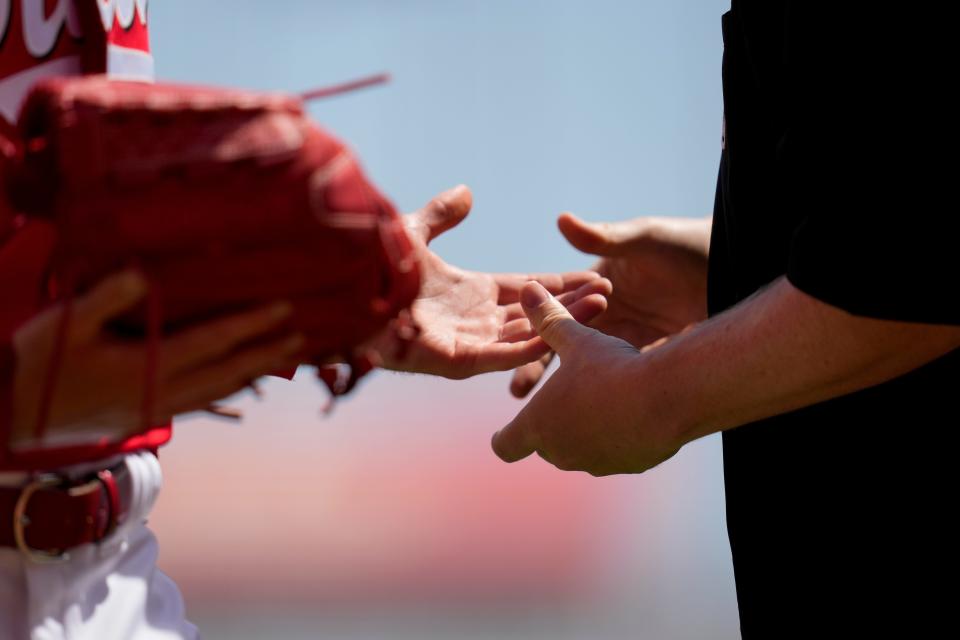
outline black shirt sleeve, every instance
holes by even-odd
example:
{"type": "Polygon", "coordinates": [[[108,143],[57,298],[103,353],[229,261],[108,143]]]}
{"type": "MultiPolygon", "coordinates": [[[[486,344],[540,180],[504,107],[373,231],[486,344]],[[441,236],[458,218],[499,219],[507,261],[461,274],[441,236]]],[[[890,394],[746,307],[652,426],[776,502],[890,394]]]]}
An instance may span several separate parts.
{"type": "Polygon", "coordinates": [[[834,219],[821,213],[811,214],[797,229],[792,240],[787,278],[792,284],[809,295],[854,314],[885,319],[943,324],[960,324],[960,299],[956,249],[949,246],[959,241],[954,234],[944,235],[947,227],[936,220],[954,214],[943,209],[928,211],[905,209],[899,221],[834,219]]]}
{"type": "Polygon", "coordinates": [[[777,158],[784,206],[799,220],[789,247],[788,278],[799,290],[855,314],[893,320],[960,325],[960,216],[956,201],[957,134],[949,88],[951,59],[930,20],[925,26],[898,13],[865,18],[861,15],[793,16],[785,54],[789,71],[783,90],[790,123],[779,144],[777,158]]]}

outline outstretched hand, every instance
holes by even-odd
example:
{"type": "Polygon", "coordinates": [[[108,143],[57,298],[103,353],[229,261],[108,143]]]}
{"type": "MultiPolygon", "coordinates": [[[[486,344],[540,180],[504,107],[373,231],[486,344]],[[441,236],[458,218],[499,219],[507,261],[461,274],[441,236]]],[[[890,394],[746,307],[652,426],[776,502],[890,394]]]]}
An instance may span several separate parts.
{"type": "Polygon", "coordinates": [[[680,429],[674,423],[669,400],[657,392],[656,375],[645,362],[645,355],[626,341],[607,335],[577,322],[557,300],[536,283],[530,283],[522,291],[524,308],[539,333],[560,358],[560,367],[509,424],[494,435],[492,445],[495,453],[505,462],[515,462],[535,453],[561,470],[579,470],[598,476],[620,473],[641,473],[674,455],[684,443],[680,429]]]}
{"type": "MultiPolygon", "coordinates": [[[[571,245],[584,252],[601,257],[594,269],[612,282],[613,290],[606,312],[590,324],[604,333],[621,338],[638,349],[706,318],[706,279],[710,229],[710,218],[699,219],[643,217],[616,223],[588,223],[566,212],[558,218],[558,228],[571,245]]],[[[542,359],[519,368],[511,381],[511,392],[518,397],[525,397],[541,379],[553,354],[548,352],[542,359]]]]}
{"type": "Polygon", "coordinates": [[[606,297],[611,291],[610,282],[592,271],[558,274],[493,274],[463,270],[446,262],[428,248],[431,241],[463,220],[472,208],[472,194],[466,186],[460,186],[440,194],[420,210],[405,217],[407,228],[417,249],[422,276],[421,291],[412,306],[412,316],[421,330],[411,344],[404,346],[396,331],[388,330],[376,338],[371,345],[384,367],[397,370],[427,373],[458,379],[492,371],[513,369],[542,357],[550,350],[533,330],[519,303],[520,290],[528,281],[535,280],[554,293],[578,320],[587,321],[602,313],[606,307],[606,297]]]}

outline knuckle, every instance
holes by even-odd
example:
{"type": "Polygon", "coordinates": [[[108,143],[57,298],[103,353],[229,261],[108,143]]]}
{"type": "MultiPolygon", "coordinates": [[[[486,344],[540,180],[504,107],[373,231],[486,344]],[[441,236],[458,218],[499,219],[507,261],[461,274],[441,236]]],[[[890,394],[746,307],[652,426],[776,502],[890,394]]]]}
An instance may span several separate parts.
{"type": "Polygon", "coordinates": [[[443,220],[447,218],[451,215],[451,208],[449,202],[443,196],[437,196],[432,198],[428,205],[428,210],[431,212],[433,220],[443,220]]]}
{"type": "Polygon", "coordinates": [[[540,327],[541,333],[554,333],[558,331],[564,320],[568,317],[564,309],[552,308],[547,310],[541,318],[540,327]]]}
{"type": "Polygon", "coordinates": [[[558,315],[557,317],[553,317],[546,321],[542,324],[539,333],[551,346],[563,346],[558,344],[563,341],[566,333],[565,328],[568,322],[576,322],[571,318],[564,315],[558,315]]]}

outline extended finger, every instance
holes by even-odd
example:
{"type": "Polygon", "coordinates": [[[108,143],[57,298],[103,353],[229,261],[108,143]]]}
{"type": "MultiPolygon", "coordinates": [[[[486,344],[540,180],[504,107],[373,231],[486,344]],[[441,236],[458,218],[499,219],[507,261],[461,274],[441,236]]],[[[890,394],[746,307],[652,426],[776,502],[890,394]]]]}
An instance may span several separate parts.
{"type": "Polygon", "coordinates": [[[277,328],[292,312],[292,306],[284,301],[210,322],[186,330],[170,338],[165,342],[163,356],[161,360],[164,375],[169,375],[182,370],[192,368],[207,362],[219,359],[243,343],[277,328]]]}
{"type": "MultiPolygon", "coordinates": [[[[503,306],[504,320],[505,324],[518,320],[527,320],[527,317],[520,302],[517,302],[503,306]]],[[[577,291],[564,293],[557,296],[557,298],[564,306],[568,306],[581,297],[579,288],[577,291]]]]}
{"type": "Polygon", "coordinates": [[[528,405],[507,425],[492,436],[491,445],[494,452],[504,462],[512,463],[523,459],[537,451],[538,439],[532,423],[527,417],[530,405],[528,405]]]}
{"type": "Polygon", "coordinates": [[[574,290],[593,280],[600,278],[599,274],[594,271],[585,270],[576,272],[562,273],[520,274],[515,273],[493,274],[494,279],[499,288],[498,304],[510,304],[518,301],[520,292],[525,284],[531,281],[538,282],[554,295],[574,290]]]}
{"type": "Polygon", "coordinates": [[[407,227],[410,232],[417,235],[424,243],[428,243],[441,234],[459,224],[471,210],[473,201],[472,193],[469,188],[464,185],[459,185],[436,196],[423,208],[406,216],[407,227]]]}
{"type": "MultiPolygon", "coordinates": [[[[592,294],[578,299],[566,305],[567,311],[579,323],[586,324],[604,312],[607,307],[607,299],[601,294],[592,294]]],[[[530,339],[538,334],[528,318],[514,320],[504,324],[501,330],[501,342],[516,342],[530,339]]]]}
{"type": "Polygon", "coordinates": [[[474,356],[472,366],[470,370],[476,373],[484,373],[498,371],[510,371],[540,358],[549,351],[549,346],[538,336],[527,340],[509,343],[505,342],[491,343],[480,348],[474,356]]]}
{"type": "Polygon", "coordinates": [[[648,228],[648,220],[644,218],[638,218],[619,222],[589,223],[569,213],[564,213],[559,216],[557,223],[562,234],[576,248],[586,253],[602,256],[612,256],[621,255],[629,251],[633,243],[643,238],[645,232],[648,228]]]}
{"type": "MultiPolygon", "coordinates": [[[[574,291],[568,291],[557,296],[557,300],[565,306],[569,306],[573,303],[580,299],[594,294],[598,294],[605,297],[609,297],[613,289],[611,281],[605,278],[595,278],[582,285],[574,291]]],[[[504,306],[504,321],[507,322],[519,319],[526,319],[526,315],[520,303],[515,303],[504,306]]],[[[581,323],[587,320],[580,319],[581,323]]]]}
{"type": "Polygon", "coordinates": [[[569,311],[541,286],[534,281],[526,285],[521,293],[521,300],[524,310],[537,334],[563,359],[568,351],[591,339],[595,332],[573,318],[569,311]]]}

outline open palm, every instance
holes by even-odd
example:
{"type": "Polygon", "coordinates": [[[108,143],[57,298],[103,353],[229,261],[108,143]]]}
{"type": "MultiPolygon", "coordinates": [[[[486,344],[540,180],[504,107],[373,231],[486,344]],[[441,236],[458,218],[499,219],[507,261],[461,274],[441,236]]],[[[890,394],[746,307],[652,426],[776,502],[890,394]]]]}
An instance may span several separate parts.
{"type": "MultiPolygon", "coordinates": [[[[622,339],[640,348],[706,318],[706,278],[710,228],[709,219],[656,218],[638,218],[622,222],[589,224],[570,214],[562,214],[557,222],[561,232],[573,246],[587,253],[600,256],[595,270],[613,283],[613,293],[609,296],[607,311],[590,324],[605,333],[622,339]]],[[[551,357],[549,353],[539,361],[520,368],[515,375],[510,390],[519,397],[525,396],[541,378],[551,357]]]]}
{"type": "Polygon", "coordinates": [[[428,373],[451,378],[464,378],[484,372],[513,369],[542,357],[549,349],[533,331],[519,303],[519,291],[529,280],[537,280],[562,300],[579,320],[588,321],[603,312],[611,286],[609,281],[592,271],[558,274],[494,274],[464,270],[447,263],[429,248],[429,243],[439,235],[460,223],[472,208],[472,194],[468,188],[462,186],[440,194],[422,209],[405,217],[405,222],[418,251],[422,276],[421,290],[410,311],[420,332],[405,346],[404,337],[395,330],[386,331],[374,341],[373,347],[385,367],[398,370],[428,373]]]}

